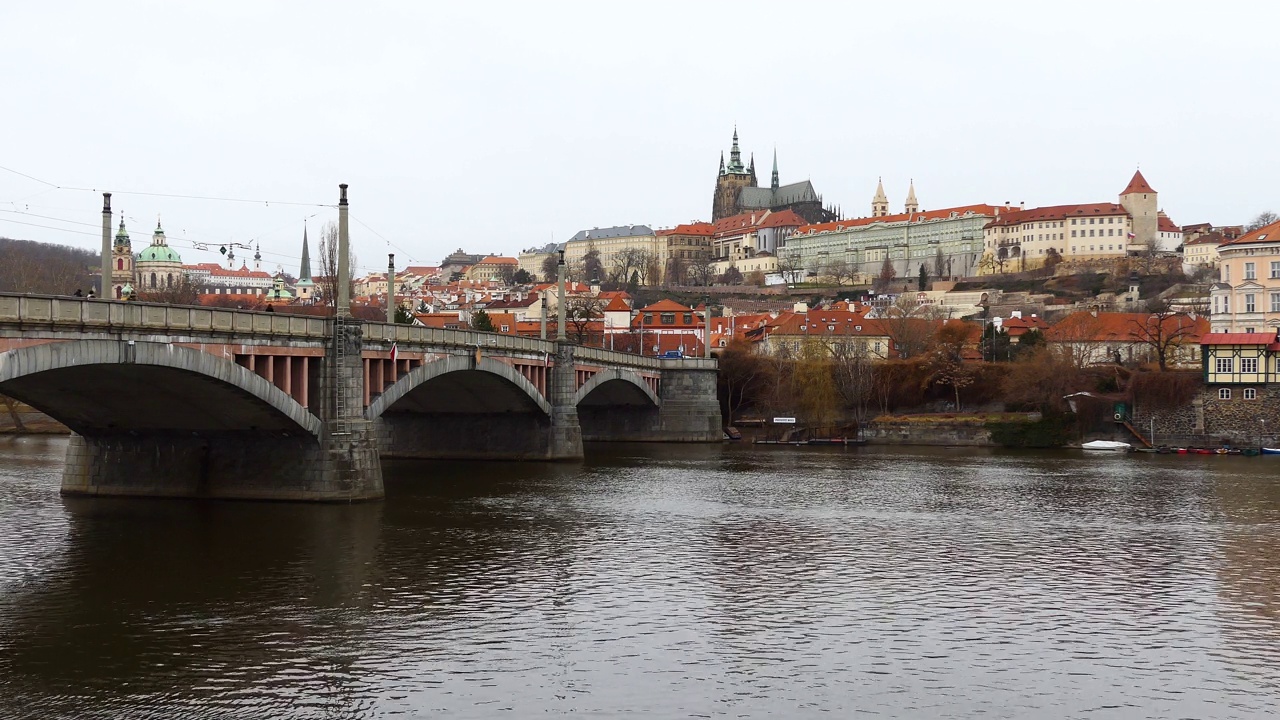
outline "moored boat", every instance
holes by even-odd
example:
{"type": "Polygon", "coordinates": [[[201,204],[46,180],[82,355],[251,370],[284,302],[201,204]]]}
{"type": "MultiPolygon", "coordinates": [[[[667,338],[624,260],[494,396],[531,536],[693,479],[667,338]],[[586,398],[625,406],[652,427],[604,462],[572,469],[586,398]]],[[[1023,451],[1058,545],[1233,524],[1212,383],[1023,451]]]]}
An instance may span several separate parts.
{"type": "Polygon", "coordinates": [[[1085,450],[1120,452],[1127,452],[1133,448],[1129,443],[1105,440],[1096,440],[1082,444],[1081,448],[1085,450]]]}
{"type": "Polygon", "coordinates": [[[1261,447],[1261,453],[1265,455],[1280,455],[1280,448],[1261,447]]]}

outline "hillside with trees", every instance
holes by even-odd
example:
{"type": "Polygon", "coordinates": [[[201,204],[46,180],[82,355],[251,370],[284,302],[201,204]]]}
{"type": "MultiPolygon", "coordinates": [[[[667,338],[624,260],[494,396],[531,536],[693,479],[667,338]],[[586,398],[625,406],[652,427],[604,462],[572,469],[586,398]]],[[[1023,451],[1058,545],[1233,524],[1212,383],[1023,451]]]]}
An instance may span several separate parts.
{"type": "Polygon", "coordinates": [[[68,246],[0,237],[0,292],[70,295],[79,289],[86,294],[92,285],[90,269],[96,267],[99,260],[98,255],[94,252],[68,246]]]}

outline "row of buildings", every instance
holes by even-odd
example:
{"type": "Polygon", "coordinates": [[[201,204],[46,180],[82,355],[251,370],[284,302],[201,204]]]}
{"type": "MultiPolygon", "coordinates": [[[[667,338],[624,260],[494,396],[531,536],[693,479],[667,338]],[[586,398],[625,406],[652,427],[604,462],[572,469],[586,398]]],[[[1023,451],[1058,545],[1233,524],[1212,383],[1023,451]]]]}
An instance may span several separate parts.
{"type": "Polygon", "coordinates": [[[843,284],[865,284],[889,272],[899,278],[917,277],[922,267],[931,277],[964,277],[1035,269],[1055,262],[1107,260],[1148,253],[1174,256],[1186,246],[1188,263],[1211,265],[1216,230],[1206,225],[1189,226],[1197,231],[1190,238],[1161,210],[1158,193],[1138,170],[1114,201],[1098,201],[1028,208],[1024,205],[980,203],[932,209],[922,208],[912,181],[900,212],[893,211],[882,181],[878,182],[866,217],[844,218],[841,208],[826,204],[810,180],[782,185],[775,151],[769,187],[758,185],[753,155],[744,162],[735,128],[727,163],[722,153],[711,205],[711,219],[660,229],[632,224],[579,231],[566,242],[523,251],[517,259],[519,268],[546,280],[545,260],[562,250],[572,271],[580,272],[589,253],[599,257],[601,273],[616,281],[639,280],[641,285],[711,284],[761,273],[756,282],[784,283],[825,276],[843,284]]]}

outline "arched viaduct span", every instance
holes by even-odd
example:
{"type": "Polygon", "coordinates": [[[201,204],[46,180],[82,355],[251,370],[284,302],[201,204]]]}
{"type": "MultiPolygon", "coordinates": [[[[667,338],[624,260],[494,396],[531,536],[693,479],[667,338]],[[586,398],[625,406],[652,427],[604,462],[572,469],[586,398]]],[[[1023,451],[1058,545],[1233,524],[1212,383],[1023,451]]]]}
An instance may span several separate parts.
{"type": "Polygon", "coordinates": [[[722,437],[713,359],[661,360],[529,338],[338,319],[202,308],[0,294],[0,390],[52,415],[74,429],[63,485],[65,493],[329,500],[375,499],[382,496],[380,456],[495,459],[579,459],[585,440],[712,442],[722,437]]]}

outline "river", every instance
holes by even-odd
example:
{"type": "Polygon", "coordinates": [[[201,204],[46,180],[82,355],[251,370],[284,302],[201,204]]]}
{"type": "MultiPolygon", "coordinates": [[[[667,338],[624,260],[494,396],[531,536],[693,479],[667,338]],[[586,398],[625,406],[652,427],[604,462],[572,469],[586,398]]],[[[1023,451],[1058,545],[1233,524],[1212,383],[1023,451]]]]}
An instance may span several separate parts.
{"type": "Polygon", "coordinates": [[[596,447],[586,464],[440,463],[389,467],[386,502],[346,506],[61,498],[58,492],[65,438],[0,438],[0,718],[119,718],[642,717],[1137,718],[1263,718],[1280,708],[1280,458],[1099,455],[912,448],[813,449],[654,445],[596,447]]]}

